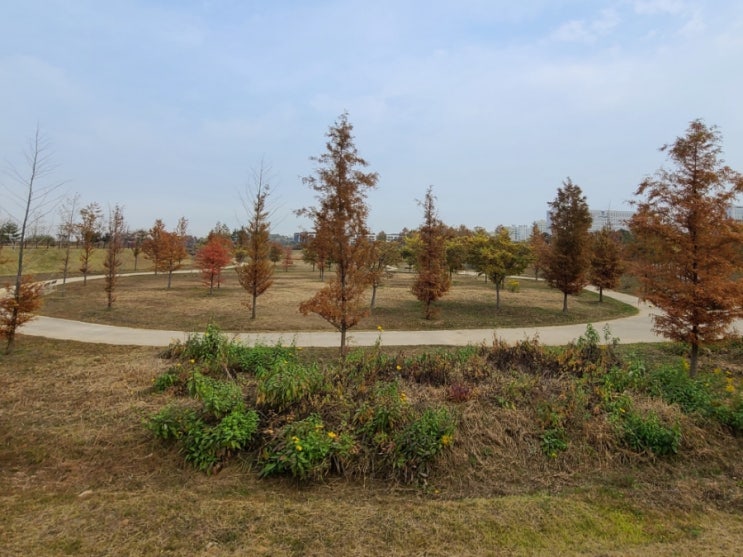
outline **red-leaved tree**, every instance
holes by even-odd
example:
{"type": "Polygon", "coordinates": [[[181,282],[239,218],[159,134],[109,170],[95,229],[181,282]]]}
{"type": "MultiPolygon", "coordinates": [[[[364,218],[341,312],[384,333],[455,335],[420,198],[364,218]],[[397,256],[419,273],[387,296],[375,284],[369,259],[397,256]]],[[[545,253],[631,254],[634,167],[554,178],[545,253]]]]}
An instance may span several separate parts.
{"type": "Polygon", "coordinates": [[[208,240],[197,252],[195,256],[195,263],[201,272],[203,284],[208,286],[210,296],[213,292],[215,282],[218,288],[222,281],[222,270],[232,261],[233,246],[230,238],[217,234],[210,234],[208,240]]]}

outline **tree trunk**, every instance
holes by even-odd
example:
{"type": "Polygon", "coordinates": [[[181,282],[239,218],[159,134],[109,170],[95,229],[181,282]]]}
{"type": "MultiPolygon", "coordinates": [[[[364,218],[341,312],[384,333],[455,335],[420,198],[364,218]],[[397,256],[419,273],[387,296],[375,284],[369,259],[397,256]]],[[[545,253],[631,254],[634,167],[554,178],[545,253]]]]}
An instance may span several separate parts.
{"type": "Polygon", "coordinates": [[[168,271],[168,276],[167,289],[171,289],[172,275],[173,272],[170,268],[168,271]]]}
{"type": "Polygon", "coordinates": [[[256,311],[257,295],[254,291],[252,294],[251,315],[251,320],[255,320],[256,318],[256,311]]]}
{"type": "Polygon", "coordinates": [[[599,303],[602,303],[603,301],[603,287],[599,287],[599,303]]]}
{"type": "Polygon", "coordinates": [[[500,308],[500,287],[501,283],[498,281],[495,282],[496,288],[496,310],[497,312],[500,308]]]}
{"type": "Polygon", "coordinates": [[[214,276],[213,272],[210,276],[210,292],[209,290],[210,297],[213,293],[214,280],[214,276]]]}
{"type": "Polygon", "coordinates": [[[565,291],[563,294],[563,308],[562,310],[565,314],[568,310],[568,295],[565,291]]]}
{"type": "Polygon", "coordinates": [[[373,283],[372,288],[372,293],[370,307],[372,309],[376,308],[375,307],[375,302],[377,289],[377,285],[373,283]]]}
{"type": "Polygon", "coordinates": [[[345,361],[346,351],[346,334],[347,330],[345,326],[341,326],[340,331],[341,335],[340,346],[340,352],[341,358],[344,362],[345,361]]]}
{"type": "Polygon", "coordinates": [[[690,357],[689,374],[692,378],[696,377],[697,373],[698,362],[699,344],[694,342],[691,346],[690,357]]]}

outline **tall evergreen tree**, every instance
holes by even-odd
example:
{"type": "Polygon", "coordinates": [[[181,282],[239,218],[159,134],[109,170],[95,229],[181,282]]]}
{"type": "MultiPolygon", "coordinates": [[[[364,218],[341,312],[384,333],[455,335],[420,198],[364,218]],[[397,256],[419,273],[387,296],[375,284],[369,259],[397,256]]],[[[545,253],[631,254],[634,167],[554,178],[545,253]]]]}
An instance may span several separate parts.
{"type": "Polygon", "coordinates": [[[588,282],[588,274],[590,263],[590,238],[589,231],[592,221],[586,199],[579,187],[568,178],[558,190],[555,200],[549,203],[549,211],[551,234],[544,260],[544,276],[550,286],[563,292],[563,313],[568,311],[568,295],[579,294],[588,282]]]}

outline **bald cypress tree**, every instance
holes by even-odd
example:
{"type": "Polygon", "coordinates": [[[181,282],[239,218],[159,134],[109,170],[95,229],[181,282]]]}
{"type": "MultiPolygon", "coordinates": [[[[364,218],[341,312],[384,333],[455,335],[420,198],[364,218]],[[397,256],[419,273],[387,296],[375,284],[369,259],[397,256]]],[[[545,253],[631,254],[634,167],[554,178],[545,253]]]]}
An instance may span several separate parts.
{"type": "Polygon", "coordinates": [[[347,331],[368,314],[368,306],[363,300],[363,294],[371,284],[370,262],[372,255],[371,244],[368,239],[366,194],[368,190],[375,187],[378,180],[377,173],[363,171],[369,165],[358,153],[352,133],[353,128],[345,112],[329,129],[325,153],[313,159],[318,165],[315,175],[303,178],[303,182],[317,193],[318,206],[299,210],[298,214],[309,216],[314,223],[315,247],[317,252],[323,254],[323,259],[333,262],[335,272],[328,283],[310,299],[300,304],[299,309],[303,314],[316,313],[326,320],[340,332],[340,352],[345,355],[347,331]]]}
{"type": "Polygon", "coordinates": [[[641,297],[663,310],[663,314],[654,316],[655,330],[670,339],[687,343],[690,347],[690,375],[696,374],[700,345],[724,337],[733,320],[743,315],[743,281],[739,278],[743,267],[743,228],[729,216],[728,211],[736,196],[743,192],[743,175],[727,167],[721,159],[721,136],[715,127],[708,127],[700,120],[691,121],[685,136],[660,149],[668,153],[672,168],[659,170],[654,176],[643,181],[635,193],[642,199],[636,203],[637,210],[629,225],[635,237],[636,274],[642,286],[641,297]]]}
{"type": "Polygon", "coordinates": [[[590,238],[589,231],[592,221],[586,199],[579,187],[568,178],[558,190],[555,200],[549,203],[549,213],[551,228],[551,235],[544,257],[544,277],[550,286],[563,292],[563,313],[568,311],[568,295],[579,294],[588,282],[588,273],[590,265],[590,238]]]}

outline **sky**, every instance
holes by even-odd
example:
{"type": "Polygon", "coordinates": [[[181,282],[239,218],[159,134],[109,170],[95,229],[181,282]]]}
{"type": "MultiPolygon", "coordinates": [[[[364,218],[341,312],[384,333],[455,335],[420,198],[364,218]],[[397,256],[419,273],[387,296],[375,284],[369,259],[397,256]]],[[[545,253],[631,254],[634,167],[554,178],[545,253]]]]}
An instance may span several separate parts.
{"type": "Polygon", "coordinates": [[[726,163],[743,172],[743,3],[738,0],[365,0],[106,0],[0,0],[0,220],[20,216],[12,170],[26,171],[24,153],[38,125],[49,146],[55,168],[44,180],[63,183],[63,192],[107,208],[121,204],[130,229],[149,228],[158,217],[171,229],[185,215],[192,235],[203,236],[219,221],[234,229],[245,224],[255,169],[270,168],[272,231],[283,235],[311,229],[311,223],[293,212],[318,201],[301,179],[317,170],[311,158],[323,154],[328,128],[347,110],[359,153],[379,175],[378,187],[368,194],[370,230],[391,233],[419,227],[423,217],[418,202],[432,185],[440,220],[450,225],[493,229],[498,225],[527,224],[545,217],[547,206],[568,176],[582,189],[592,209],[627,209],[639,182],[668,162],[659,148],[685,133],[690,121],[699,118],[720,129],[726,163]]]}

